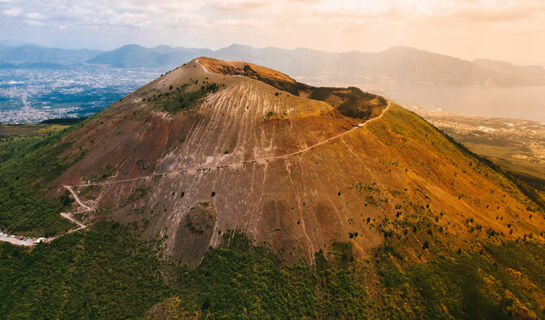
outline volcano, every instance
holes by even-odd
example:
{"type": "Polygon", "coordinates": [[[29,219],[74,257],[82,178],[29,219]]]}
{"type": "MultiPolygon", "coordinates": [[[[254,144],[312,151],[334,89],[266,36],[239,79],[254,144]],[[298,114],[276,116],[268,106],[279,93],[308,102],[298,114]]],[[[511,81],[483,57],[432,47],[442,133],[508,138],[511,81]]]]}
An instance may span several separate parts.
{"type": "Polygon", "coordinates": [[[364,257],[390,235],[404,239],[410,256],[417,257],[424,243],[442,243],[451,248],[472,247],[476,240],[493,236],[517,239],[531,233],[541,240],[544,223],[543,215],[535,214],[537,207],[513,182],[419,117],[385,98],[353,88],[318,88],[299,83],[283,73],[245,62],[225,61],[201,57],[164,75],[91,118],[79,129],[64,139],[71,143],[64,156],[84,151],[84,155],[52,183],[57,186],[70,185],[81,199],[97,210],[82,217],[86,224],[105,216],[126,224],[139,224],[144,237],[162,239],[165,252],[184,262],[197,265],[208,248],[218,246],[226,233],[237,229],[259,243],[265,243],[283,257],[313,261],[317,252],[333,254],[340,243],[350,243],[355,259],[364,257]],[[406,225],[424,224],[442,230],[432,237],[406,225]]]}
{"type": "MultiPolygon", "coordinates": [[[[7,319],[59,318],[120,319],[478,319],[542,319],[545,314],[545,198],[537,191],[473,153],[413,113],[387,99],[355,88],[314,87],[300,83],[283,73],[245,62],[219,60],[200,57],[166,74],[85,121],[68,126],[36,126],[36,136],[17,136],[0,138],[0,229],[0,256],[0,314],[7,319]]],[[[8,129],[32,133],[32,127],[12,127],[8,129]]]]}

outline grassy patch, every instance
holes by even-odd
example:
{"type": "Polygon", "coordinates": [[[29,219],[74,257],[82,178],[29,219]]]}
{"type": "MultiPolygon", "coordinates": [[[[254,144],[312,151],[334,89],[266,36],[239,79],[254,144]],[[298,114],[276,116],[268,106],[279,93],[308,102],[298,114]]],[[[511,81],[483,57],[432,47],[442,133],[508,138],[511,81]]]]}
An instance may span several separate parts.
{"type": "MultiPolygon", "coordinates": [[[[417,115],[398,106],[394,106],[382,119],[381,123],[375,124],[368,127],[372,133],[384,140],[387,138],[393,141],[397,140],[412,143],[401,143],[397,146],[401,149],[406,147],[408,152],[420,152],[415,146],[432,147],[446,156],[455,165],[461,168],[460,164],[464,163],[468,165],[476,172],[497,184],[506,192],[510,194],[516,199],[523,203],[532,211],[545,210],[545,201],[535,189],[504,171],[491,161],[472,152],[463,145],[433,126],[417,115]],[[391,136],[391,132],[396,133],[395,137],[391,136]]],[[[419,165],[424,168],[428,164],[422,163],[419,165]]]]}
{"type": "Polygon", "coordinates": [[[63,201],[49,198],[45,195],[48,191],[48,183],[59,176],[64,170],[77,161],[85,154],[85,149],[76,154],[63,158],[59,157],[71,144],[67,142],[61,142],[62,138],[72,129],[68,129],[52,134],[45,134],[35,138],[19,138],[13,137],[8,144],[0,145],[0,155],[5,149],[13,150],[0,164],[0,227],[4,232],[23,233],[29,235],[50,236],[69,229],[70,224],[58,216],[64,207],[63,201]]]}
{"type": "Polygon", "coordinates": [[[177,88],[173,88],[166,92],[155,95],[150,100],[155,106],[173,115],[185,110],[191,110],[199,106],[202,101],[202,99],[212,92],[216,92],[219,88],[218,84],[212,83],[202,84],[197,90],[188,90],[191,88],[187,84],[177,88]]]}

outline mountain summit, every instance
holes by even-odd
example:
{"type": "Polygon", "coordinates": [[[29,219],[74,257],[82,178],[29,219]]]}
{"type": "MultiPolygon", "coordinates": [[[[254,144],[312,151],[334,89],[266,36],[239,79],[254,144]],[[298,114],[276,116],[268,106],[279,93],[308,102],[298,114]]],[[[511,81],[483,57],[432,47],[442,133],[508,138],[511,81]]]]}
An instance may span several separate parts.
{"type": "MultiPolygon", "coordinates": [[[[164,239],[164,251],[187,263],[199,263],[210,246],[218,246],[226,233],[237,229],[260,243],[266,243],[283,256],[314,261],[316,252],[332,254],[338,250],[339,243],[349,243],[355,257],[363,257],[383,242],[386,235],[403,238],[408,255],[422,258],[420,252],[423,242],[455,248],[471,248],[477,240],[495,236],[515,239],[530,234],[541,240],[544,217],[534,213],[538,208],[514,183],[414,114],[383,98],[354,88],[318,88],[299,83],[283,73],[245,62],[219,60],[201,57],[160,77],[87,121],[83,127],[64,139],[71,144],[63,156],[85,151],[83,156],[54,182],[59,186],[68,185],[102,214],[124,223],[134,223],[142,226],[144,237],[164,239]]],[[[88,215],[82,219],[90,223],[101,215],[88,215]]]]}

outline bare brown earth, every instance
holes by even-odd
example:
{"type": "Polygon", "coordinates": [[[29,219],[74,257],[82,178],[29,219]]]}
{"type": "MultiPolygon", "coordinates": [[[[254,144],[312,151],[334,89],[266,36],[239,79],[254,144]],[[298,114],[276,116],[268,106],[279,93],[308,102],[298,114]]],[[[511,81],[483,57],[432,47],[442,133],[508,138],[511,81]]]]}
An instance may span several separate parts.
{"type": "MultiPolygon", "coordinates": [[[[138,223],[146,237],[163,239],[165,251],[189,263],[198,263],[209,246],[217,246],[226,230],[240,229],[259,242],[266,242],[284,257],[303,257],[312,262],[315,251],[332,251],[336,242],[351,242],[356,257],[364,257],[370,249],[380,244],[389,230],[432,224],[442,231],[433,238],[455,248],[472,246],[478,238],[520,238],[530,235],[537,240],[542,240],[545,223],[542,213],[511,181],[456,145],[418,116],[382,98],[349,88],[314,88],[294,82],[283,74],[249,64],[251,71],[242,63],[199,58],[159,78],[87,121],[81,129],[66,138],[74,144],[66,154],[86,152],[83,158],[58,178],[54,186],[71,185],[82,200],[97,210],[89,221],[105,216],[127,223],[138,223]],[[174,114],[164,111],[155,102],[158,96],[174,94],[181,87],[188,92],[213,83],[220,89],[210,92],[198,106],[174,114]]],[[[407,247],[420,248],[424,239],[415,232],[407,234],[407,247]]]]}
{"type": "Polygon", "coordinates": [[[205,57],[198,58],[198,63],[210,72],[217,74],[230,75],[242,75],[256,79],[263,80],[283,82],[287,82],[293,84],[297,82],[287,75],[272,69],[250,63],[239,61],[228,61],[205,57]]]}

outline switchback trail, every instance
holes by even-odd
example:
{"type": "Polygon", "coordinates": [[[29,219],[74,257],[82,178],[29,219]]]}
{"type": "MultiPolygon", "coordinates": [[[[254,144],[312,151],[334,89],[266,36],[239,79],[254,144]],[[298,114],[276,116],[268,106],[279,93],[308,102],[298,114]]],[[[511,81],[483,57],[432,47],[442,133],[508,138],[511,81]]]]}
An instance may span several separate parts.
{"type": "MultiPolygon", "coordinates": [[[[34,246],[39,243],[52,241],[60,236],[78,231],[87,228],[87,226],[81,222],[73,218],[70,213],[60,213],[61,217],[68,220],[75,224],[79,227],[71,229],[65,233],[57,236],[45,238],[46,237],[34,238],[22,236],[9,235],[5,234],[0,235],[0,242],[6,242],[10,243],[14,245],[23,246],[34,246]]],[[[84,204],[73,190],[71,186],[64,185],[63,187],[69,191],[80,206],[89,212],[95,210],[90,207],[84,204]]]]}
{"type": "MultiPolygon", "coordinates": [[[[90,207],[86,205],[81,201],[77,195],[73,190],[71,186],[65,185],[62,186],[67,189],[73,196],[77,203],[81,206],[87,211],[92,211],[94,210],[90,207]]],[[[80,223],[75,222],[78,224],[80,223]]]]}

